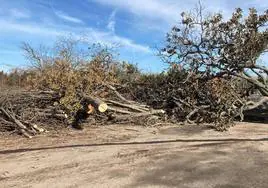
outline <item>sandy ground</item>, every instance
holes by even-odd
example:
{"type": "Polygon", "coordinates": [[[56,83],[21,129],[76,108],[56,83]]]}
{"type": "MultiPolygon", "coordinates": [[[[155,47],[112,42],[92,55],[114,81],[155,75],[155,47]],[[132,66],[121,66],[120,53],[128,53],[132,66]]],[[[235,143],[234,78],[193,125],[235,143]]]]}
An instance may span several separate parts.
{"type": "Polygon", "coordinates": [[[60,134],[52,133],[30,139],[2,136],[0,140],[0,187],[88,187],[147,187],[214,188],[234,188],[238,187],[253,188],[268,188],[268,125],[244,123],[236,126],[229,131],[222,133],[204,128],[171,126],[154,128],[147,128],[131,126],[88,127],[85,131],[66,131],[60,134]]]}

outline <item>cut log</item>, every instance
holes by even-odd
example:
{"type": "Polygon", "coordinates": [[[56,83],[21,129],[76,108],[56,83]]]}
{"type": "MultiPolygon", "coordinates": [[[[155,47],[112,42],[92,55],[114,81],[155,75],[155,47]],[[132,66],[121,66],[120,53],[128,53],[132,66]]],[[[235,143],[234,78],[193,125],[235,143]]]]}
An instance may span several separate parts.
{"type": "Polygon", "coordinates": [[[88,108],[87,114],[92,114],[94,111],[94,107],[90,104],[89,103],[88,108]]]}
{"type": "Polygon", "coordinates": [[[40,133],[45,132],[46,132],[46,130],[42,128],[41,128],[37,125],[36,124],[25,121],[22,123],[29,125],[27,126],[31,127],[36,131],[40,133]]]}
{"type": "Polygon", "coordinates": [[[39,127],[35,124],[31,124],[34,129],[41,133],[46,131],[45,130],[45,129],[39,127]]]}
{"type": "Polygon", "coordinates": [[[107,111],[108,107],[108,105],[100,99],[98,99],[98,98],[86,95],[83,95],[83,97],[86,101],[89,104],[87,105],[91,105],[100,112],[102,113],[106,111],[107,111]]]}
{"type": "Polygon", "coordinates": [[[105,103],[101,103],[100,105],[99,103],[97,110],[98,108],[98,111],[102,113],[106,111],[107,111],[108,107],[109,106],[105,103]]]}

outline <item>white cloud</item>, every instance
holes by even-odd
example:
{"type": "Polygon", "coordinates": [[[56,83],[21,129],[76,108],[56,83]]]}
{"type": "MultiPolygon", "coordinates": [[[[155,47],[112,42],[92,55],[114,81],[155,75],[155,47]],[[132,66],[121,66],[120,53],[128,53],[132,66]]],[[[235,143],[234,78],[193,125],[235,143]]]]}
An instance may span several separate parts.
{"type": "Polygon", "coordinates": [[[118,44],[125,48],[129,49],[129,51],[131,51],[133,50],[142,52],[147,53],[152,53],[152,51],[149,46],[143,45],[138,44],[131,40],[126,38],[120,37],[116,35],[113,35],[106,33],[93,32],[96,38],[97,35],[96,41],[102,41],[103,43],[118,44]]]}
{"type": "Polygon", "coordinates": [[[177,18],[180,12],[179,10],[180,10],[178,3],[175,2],[177,1],[165,0],[167,1],[159,0],[145,0],[147,1],[141,0],[130,1],[122,0],[92,0],[94,1],[101,4],[105,5],[109,5],[118,8],[122,10],[128,11],[139,16],[146,16],[147,18],[164,20],[170,22],[177,20],[177,18]]]}
{"type": "Polygon", "coordinates": [[[115,35],[114,33],[98,31],[91,28],[87,28],[89,29],[85,29],[85,31],[86,35],[82,35],[90,42],[99,42],[103,44],[111,46],[116,45],[118,45],[123,48],[129,51],[135,51],[145,53],[152,53],[152,51],[149,46],[145,45],[138,44],[133,41],[133,40],[115,35]]]}
{"type": "Polygon", "coordinates": [[[64,20],[70,22],[79,24],[83,24],[84,23],[81,19],[67,15],[66,13],[59,11],[55,11],[55,15],[64,20]]]}
{"type": "MultiPolygon", "coordinates": [[[[149,28],[156,28],[158,31],[160,27],[165,30],[172,25],[180,21],[180,13],[184,11],[190,11],[195,8],[198,3],[198,0],[189,0],[185,1],[181,0],[134,0],[130,1],[122,0],[87,0],[98,3],[105,6],[110,6],[119,10],[127,12],[134,14],[136,19],[138,19],[135,24],[141,26],[147,24],[149,28]]],[[[268,6],[268,1],[260,0],[252,0],[248,1],[240,0],[233,1],[229,0],[217,0],[213,1],[209,0],[201,0],[206,12],[221,12],[225,18],[229,18],[232,14],[235,8],[240,7],[245,10],[253,6],[260,10],[263,10],[263,8],[268,6]]]]}
{"type": "Polygon", "coordinates": [[[46,37],[55,38],[60,36],[64,36],[72,34],[73,37],[81,38],[85,36],[90,36],[87,38],[93,42],[98,42],[111,45],[113,44],[117,44],[121,45],[124,49],[129,49],[144,53],[150,53],[151,51],[150,47],[145,45],[138,44],[131,40],[130,39],[118,36],[113,33],[100,31],[87,27],[77,27],[75,28],[67,26],[63,26],[55,25],[53,28],[52,26],[38,25],[34,23],[21,23],[13,22],[2,20],[0,20],[0,24],[2,27],[0,31],[0,35],[6,36],[12,33],[12,36],[16,35],[19,36],[23,36],[23,33],[27,34],[31,34],[33,36],[39,36],[42,40],[42,37],[46,37]]]}
{"type": "Polygon", "coordinates": [[[115,21],[116,12],[118,11],[114,10],[111,14],[108,20],[107,29],[114,33],[115,31],[116,19],[115,21]]]}
{"type": "MultiPolygon", "coordinates": [[[[133,14],[132,21],[132,26],[141,31],[146,32],[156,31],[159,32],[165,32],[169,31],[170,27],[176,24],[180,21],[181,17],[180,16],[181,12],[186,11],[190,11],[196,7],[198,0],[187,0],[187,2],[180,0],[135,0],[131,1],[121,0],[87,0],[89,1],[93,1],[100,4],[104,6],[109,6],[121,11],[133,14]]],[[[207,11],[217,12],[220,11],[224,14],[224,16],[231,14],[231,13],[227,11],[231,10],[225,7],[229,4],[225,2],[228,0],[218,1],[214,1],[212,2],[208,0],[204,0],[203,3],[207,11]]]]}
{"type": "Polygon", "coordinates": [[[3,34],[8,34],[11,32],[18,32],[18,34],[20,34],[19,32],[22,32],[30,34],[35,34],[43,36],[59,36],[63,34],[61,31],[54,30],[50,28],[44,27],[41,26],[36,24],[30,23],[22,23],[0,20],[0,24],[2,27],[0,31],[0,35],[3,34]]]}

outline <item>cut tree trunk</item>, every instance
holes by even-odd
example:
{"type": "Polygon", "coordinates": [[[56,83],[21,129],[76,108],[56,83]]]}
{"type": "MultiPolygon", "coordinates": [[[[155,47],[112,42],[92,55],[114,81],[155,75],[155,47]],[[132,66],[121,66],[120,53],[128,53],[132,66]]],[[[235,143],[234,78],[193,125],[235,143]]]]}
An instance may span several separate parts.
{"type": "Polygon", "coordinates": [[[98,98],[87,95],[83,95],[83,99],[85,99],[89,106],[90,105],[91,105],[100,112],[103,113],[107,111],[108,107],[108,105],[100,99],[98,99],[98,98]]]}

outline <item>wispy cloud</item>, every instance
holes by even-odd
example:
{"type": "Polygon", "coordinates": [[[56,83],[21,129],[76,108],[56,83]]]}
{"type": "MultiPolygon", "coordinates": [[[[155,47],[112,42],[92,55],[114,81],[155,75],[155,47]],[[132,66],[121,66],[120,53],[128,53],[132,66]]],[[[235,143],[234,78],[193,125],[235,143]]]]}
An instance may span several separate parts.
{"type": "Polygon", "coordinates": [[[0,24],[2,27],[0,31],[0,35],[3,34],[8,34],[11,32],[16,32],[19,34],[18,32],[22,32],[25,33],[38,35],[43,36],[59,36],[63,34],[62,31],[55,30],[47,27],[43,27],[39,25],[37,25],[33,23],[21,23],[10,21],[0,20],[0,24]]]}
{"type": "Polygon", "coordinates": [[[20,23],[0,20],[0,25],[4,27],[0,31],[0,35],[6,35],[10,33],[18,33],[18,36],[24,34],[22,33],[38,36],[41,38],[44,37],[56,38],[60,36],[64,36],[72,34],[73,37],[81,38],[87,36],[88,40],[92,42],[98,42],[110,45],[114,44],[118,44],[127,49],[133,49],[133,50],[145,53],[150,53],[151,51],[150,46],[135,43],[133,40],[115,35],[114,33],[101,31],[88,27],[79,27],[75,28],[68,26],[62,26],[58,25],[53,27],[44,25],[37,25],[34,23],[20,23]]]}
{"type": "MultiPolygon", "coordinates": [[[[196,7],[198,3],[198,0],[187,0],[187,2],[180,0],[136,0],[131,2],[124,0],[87,0],[90,2],[95,2],[105,6],[110,6],[119,10],[122,11],[134,14],[136,17],[140,17],[137,24],[142,26],[141,22],[147,23],[151,23],[150,28],[156,28],[160,26],[163,27],[177,23],[180,19],[180,13],[184,11],[189,11],[196,7]]],[[[203,0],[201,1],[206,11],[211,12],[221,12],[226,18],[230,17],[235,8],[240,7],[244,9],[248,9],[248,8],[253,6],[260,10],[268,6],[268,1],[258,0],[249,0],[251,1],[238,0],[230,2],[230,0],[219,0],[217,1],[203,0]]]]}
{"type": "Polygon", "coordinates": [[[83,24],[84,22],[80,19],[69,15],[61,11],[55,11],[55,15],[60,18],[66,21],[79,24],[83,24]]]}
{"type": "Polygon", "coordinates": [[[9,10],[10,14],[11,17],[14,18],[19,19],[23,19],[30,18],[31,16],[29,12],[29,11],[22,10],[22,9],[13,8],[9,10]]]}
{"type": "MultiPolygon", "coordinates": [[[[7,62],[15,64],[24,61],[23,57],[15,54],[21,41],[26,41],[30,42],[34,45],[41,43],[48,45],[52,44],[59,36],[67,36],[71,34],[76,38],[86,37],[89,42],[99,42],[108,45],[116,44],[121,46],[120,50],[121,56],[134,62],[142,62],[145,67],[146,62],[156,62],[160,60],[153,56],[153,52],[150,46],[156,46],[164,41],[164,33],[168,32],[171,26],[180,22],[180,12],[192,10],[198,2],[198,0],[187,0],[187,2],[180,0],[135,0],[131,1],[121,0],[97,0],[75,1],[68,0],[68,4],[63,0],[59,1],[53,0],[46,1],[42,0],[14,0],[10,1],[4,0],[0,0],[1,4],[0,9],[0,46],[1,60],[7,62]]],[[[228,0],[201,0],[207,12],[222,12],[225,18],[230,16],[235,7],[240,7],[246,11],[250,7],[255,7],[260,11],[268,7],[268,1],[260,0],[238,0],[234,1],[228,0]]],[[[160,67],[152,65],[157,69],[160,67]]]]}
{"type": "Polygon", "coordinates": [[[134,14],[141,16],[145,16],[148,18],[156,19],[155,18],[164,20],[169,22],[173,22],[179,14],[178,9],[179,11],[176,1],[166,0],[167,1],[155,0],[149,0],[143,1],[145,0],[139,0],[131,1],[131,3],[124,0],[88,0],[90,1],[94,1],[101,4],[105,5],[109,5],[120,9],[126,11],[128,11],[134,14]]]}
{"type": "Polygon", "coordinates": [[[148,46],[135,43],[133,40],[115,35],[108,32],[102,32],[90,29],[91,30],[87,30],[87,36],[89,36],[89,40],[93,41],[91,42],[97,41],[107,45],[115,45],[113,44],[119,45],[123,48],[130,51],[136,51],[146,53],[152,53],[152,49],[148,46]]]}
{"type": "Polygon", "coordinates": [[[109,17],[107,27],[107,29],[114,33],[115,31],[116,19],[115,21],[116,12],[118,11],[114,10],[109,17]]]}

